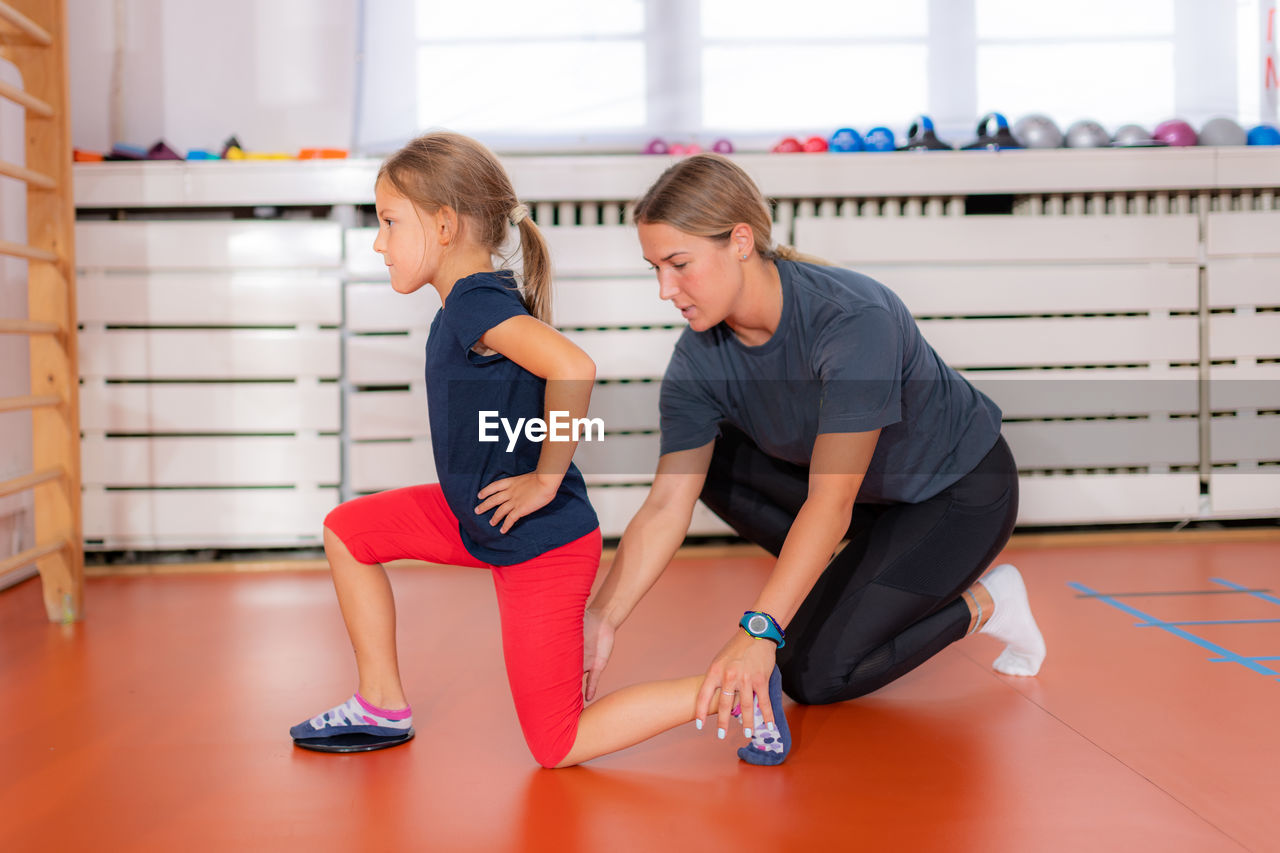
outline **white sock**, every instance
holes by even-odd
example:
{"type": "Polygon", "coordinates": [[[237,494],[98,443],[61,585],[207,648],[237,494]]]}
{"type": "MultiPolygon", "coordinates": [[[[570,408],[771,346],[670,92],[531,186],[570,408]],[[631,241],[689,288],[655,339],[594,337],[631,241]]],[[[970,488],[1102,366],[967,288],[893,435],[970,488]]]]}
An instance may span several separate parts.
{"type": "Polygon", "coordinates": [[[1007,643],[1006,647],[993,663],[993,668],[1004,674],[1022,676],[1033,676],[1038,673],[1046,653],[1045,643],[1030,608],[1024,583],[1018,570],[1012,564],[1001,564],[993,569],[979,581],[988,591],[994,603],[994,612],[979,631],[1007,643]]]}

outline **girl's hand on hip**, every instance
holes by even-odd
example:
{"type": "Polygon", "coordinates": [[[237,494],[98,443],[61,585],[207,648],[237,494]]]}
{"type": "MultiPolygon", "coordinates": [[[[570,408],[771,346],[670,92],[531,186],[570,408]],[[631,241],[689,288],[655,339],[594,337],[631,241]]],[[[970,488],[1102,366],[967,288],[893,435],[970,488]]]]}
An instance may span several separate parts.
{"type": "MultiPolygon", "coordinates": [[[[742,630],[737,630],[734,637],[727,643],[710,665],[699,691],[695,708],[695,717],[699,729],[714,706],[718,715],[718,733],[722,739],[728,729],[732,712],[736,707],[742,715],[753,713],[753,702],[758,700],[764,721],[768,723],[775,720],[769,700],[769,680],[776,662],[776,646],[771,640],[752,637],[742,630]]],[[[743,733],[748,738],[752,736],[751,727],[754,723],[754,717],[744,723],[743,733]]]]}
{"type": "Polygon", "coordinates": [[[556,496],[562,477],[554,475],[545,475],[535,472],[497,480],[482,489],[478,494],[480,501],[474,512],[479,515],[495,509],[490,521],[491,526],[502,524],[501,533],[507,533],[518,520],[548,504],[556,496]]]}

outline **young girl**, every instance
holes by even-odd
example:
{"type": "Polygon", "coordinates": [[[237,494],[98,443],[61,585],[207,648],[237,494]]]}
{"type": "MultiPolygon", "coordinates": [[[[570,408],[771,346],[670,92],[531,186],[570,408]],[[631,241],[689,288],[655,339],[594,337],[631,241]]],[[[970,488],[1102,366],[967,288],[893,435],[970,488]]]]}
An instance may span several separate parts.
{"type": "MultiPolygon", "coordinates": [[[[430,328],[426,359],[429,417],[439,484],[409,487],[359,498],[337,507],[325,520],[324,541],[340,606],[357,657],[358,691],[347,701],[290,729],[298,746],[323,751],[365,751],[398,745],[413,738],[412,714],[398,674],[393,595],[382,562],[406,559],[491,569],[497,593],[509,683],[525,738],[536,760],[545,767],[567,766],[628,746],[693,718],[701,677],[637,685],[616,692],[583,709],[583,614],[601,554],[601,535],[582,477],[571,461],[574,441],[533,441],[523,432],[509,451],[508,440],[481,440],[480,413],[515,424],[518,418],[585,418],[595,373],[593,360],[548,324],[550,267],[545,243],[496,158],[480,143],[453,133],[432,133],[414,140],[382,164],[375,188],[379,231],[374,247],[387,263],[393,289],[407,295],[431,283],[443,303],[430,328]],[[507,236],[508,222],[519,227],[524,273],[523,294],[511,271],[494,269],[493,260],[507,236]]],[[[743,757],[773,764],[789,738],[779,705],[762,701],[756,723],[758,745],[743,757]]],[[[773,696],[780,703],[779,678],[775,671],[773,696]]]]}

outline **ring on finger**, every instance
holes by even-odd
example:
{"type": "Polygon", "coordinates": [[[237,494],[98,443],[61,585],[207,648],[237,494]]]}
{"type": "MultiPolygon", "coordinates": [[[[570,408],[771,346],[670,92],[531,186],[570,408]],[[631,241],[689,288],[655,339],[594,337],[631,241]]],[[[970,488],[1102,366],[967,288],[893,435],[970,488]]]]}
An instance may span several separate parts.
{"type": "Polygon", "coordinates": [[[725,695],[731,696],[735,695],[735,691],[723,690],[722,688],[722,694],[725,695]]]}

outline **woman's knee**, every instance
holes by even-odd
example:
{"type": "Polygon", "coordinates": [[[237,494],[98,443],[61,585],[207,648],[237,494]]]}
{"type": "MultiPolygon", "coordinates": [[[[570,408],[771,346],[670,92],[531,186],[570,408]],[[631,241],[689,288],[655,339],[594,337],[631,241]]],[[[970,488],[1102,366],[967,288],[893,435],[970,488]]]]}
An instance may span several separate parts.
{"type": "Polygon", "coordinates": [[[856,698],[871,692],[874,688],[854,682],[845,683],[840,681],[809,679],[798,679],[791,682],[783,675],[783,691],[798,704],[811,705],[819,705],[832,704],[856,698]]]}
{"type": "Polygon", "coordinates": [[[831,704],[861,697],[876,690],[883,685],[874,672],[859,672],[857,668],[851,673],[842,669],[831,667],[825,668],[808,666],[803,671],[798,667],[782,666],[781,670],[783,691],[798,704],[813,705],[831,704]]]}
{"type": "Polygon", "coordinates": [[[838,700],[833,697],[833,691],[830,679],[808,670],[802,671],[797,667],[783,666],[781,670],[783,692],[796,702],[807,705],[829,704],[838,700]]]}

